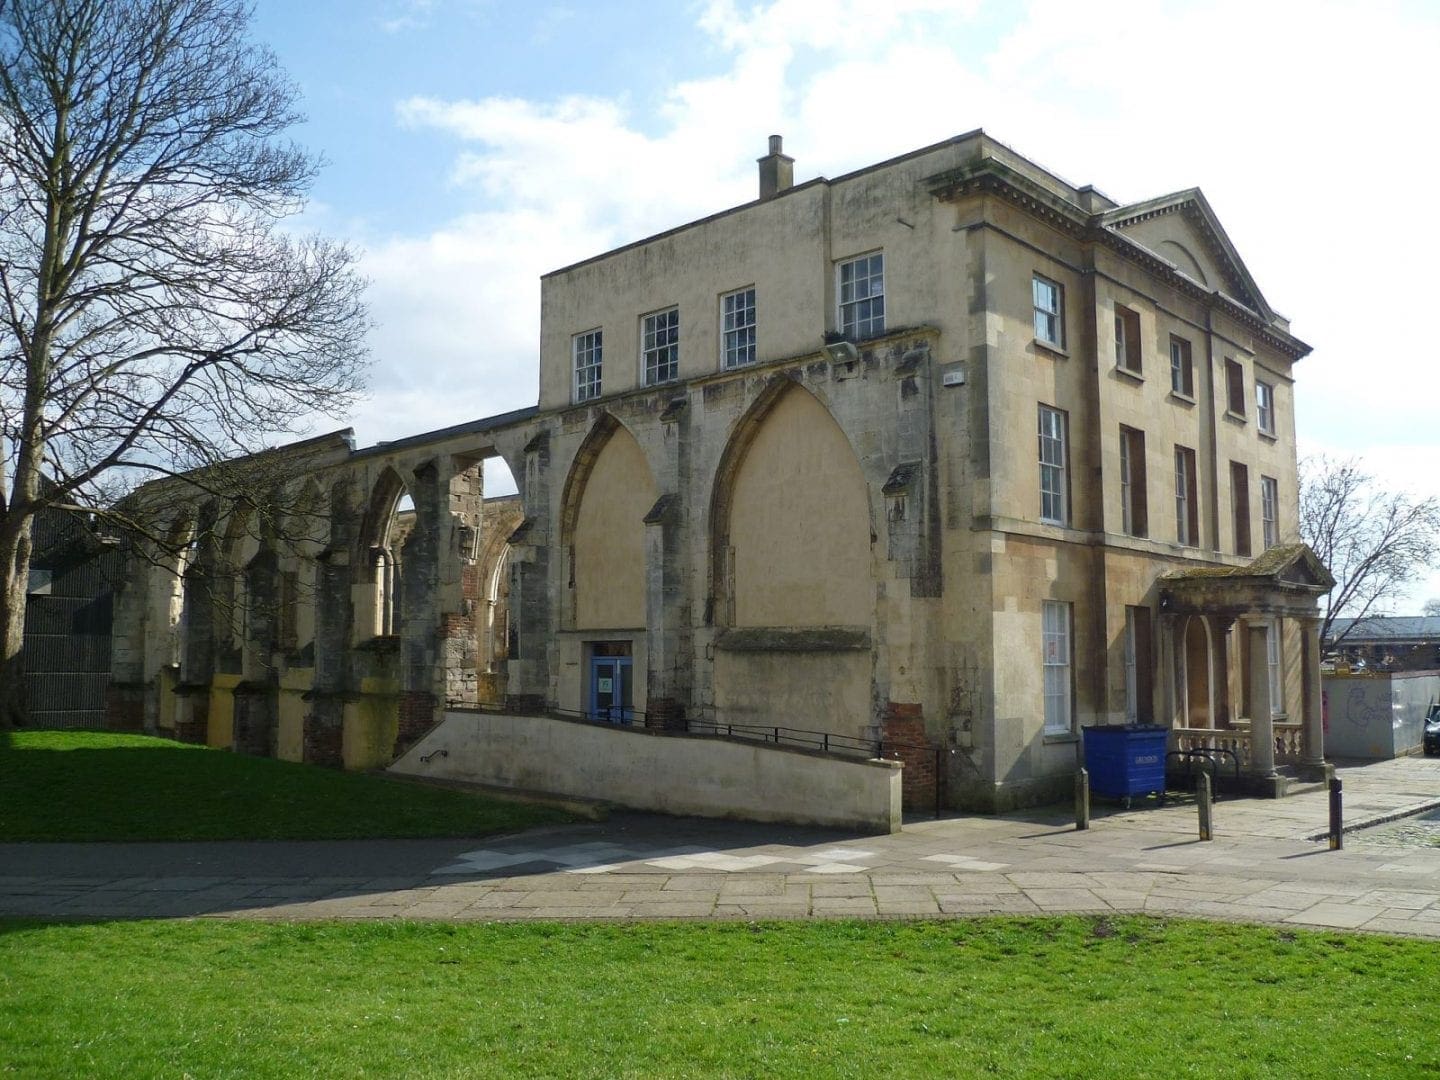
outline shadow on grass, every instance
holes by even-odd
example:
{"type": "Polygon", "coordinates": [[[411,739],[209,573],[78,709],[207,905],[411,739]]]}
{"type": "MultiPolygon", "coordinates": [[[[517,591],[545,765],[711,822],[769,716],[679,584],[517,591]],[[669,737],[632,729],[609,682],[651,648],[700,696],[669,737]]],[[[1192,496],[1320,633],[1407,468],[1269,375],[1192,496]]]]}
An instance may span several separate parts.
{"type": "Polygon", "coordinates": [[[0,747],[0,841],[228,840],[335,839],[481,836],[572,820],[564,811],[446,789],[422,787],[391,778],[247,756],[148,737],[95,733],[17,733],[0,747]]]}

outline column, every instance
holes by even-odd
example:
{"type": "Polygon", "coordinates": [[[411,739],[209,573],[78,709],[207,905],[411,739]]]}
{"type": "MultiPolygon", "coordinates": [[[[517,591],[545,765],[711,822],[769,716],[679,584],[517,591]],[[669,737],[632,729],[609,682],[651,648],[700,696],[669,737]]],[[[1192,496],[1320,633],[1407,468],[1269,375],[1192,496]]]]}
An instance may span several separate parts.
{"type": "Polygon", "coordinates": [[[1269,685],[1268,636],[1272,628],[1266,623],[1247,625],[1249,668],[1249,698],[1251,705],[1251,775],[1265,780],[1276,776],[1272,708],[1269,685]]]}
{"type": "Polygon", "coordinates": [[[692,420],[688,397],[675,397],[660,414],[659,433],[663,448],[655,478],[661,495],[645,517],[646,577],[646,679],[645,722],[647,727],[680,730],[686,729],[686,711],[692,695],[693,639],[691,633],[687,586],[690,568],[688,537],[692,493],[698,493],[702,486],[690,483],[692,420]]]}
{"type": "Polygon", "coordinates": [[[1323,697],[1320,666],[1321,662],[1321,621],[1317,618],[1298,619],[1302,637],[1303,731],[1302,768],[1308,773],[1313,770],[1324,771],[1324,724],[1323,697]]]}
{"type": "Polygon", "coordinates": [[[558,551],[552,555],[550,456],[549,431],[538,428],[523,446],[523,451],[506,455],[519,490],[526,517],[510,536],[510,621],[506,668],[505,707],[509,712],[536,713],[557,699],[552,677],[558,620],[551,579],[553,566],[557,575],[563,562],[558,551]]]}
{"type": "Polygon", "coordinates": [[[680,631],[684,618],[684,553],[682,541],[683,514],[679,512],[679,496],[667,493],[659,498],[645,518],[646,568],[646,699],[643,705],[646,727],[684,730],[688,666],[680,646],[680,631]]]}
{"type": "MultiPolygon", "coordinates": [[[[302,721],[302,761],[339,768],[343,761],[343,728],[345,707],[355,673],[351,645],[355,633],[356,605],[354,599],[356,539],[352,532],[358,519],[353,482],[343,481],[332,486],[326,505],[327,547],[317,554],[314,605],[314,673],[311,689],[303,695],[305,706],[302,721]]],[[[363,614],[368,639],[372,616],[363,614]]],[[[373,603],[373,591],[365,594],[373,603]]]]}
{"type": "Polygon", "coordinates": [[[1229,728],[1234,715],[1234,710],[1230,695],[1230,659],[1229,634],[1236,621],[1232,616],[1214,616],[1212,620],[1214,648],[1213,662],[1214,666],[1214,694],[1211,705],[1212,728],[1229,728]]]}

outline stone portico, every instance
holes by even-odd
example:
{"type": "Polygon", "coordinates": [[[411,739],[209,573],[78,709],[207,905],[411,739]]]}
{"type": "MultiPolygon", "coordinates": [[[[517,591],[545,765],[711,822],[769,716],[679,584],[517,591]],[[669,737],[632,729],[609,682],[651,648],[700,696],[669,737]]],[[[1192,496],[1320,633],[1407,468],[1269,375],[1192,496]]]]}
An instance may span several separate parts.
{"type": "Polygon", "coordinates": [[[1324,715],[1320,678],[1320,619],[1317,601],[1334,586],[1333,577],[1304,543],[1274,547],[1244,567],[1192,567],[1161,577],[1161,627],[1173,677],[1175,709],[1171,743],[1177,749],[1220,748],[1236,754],[1250,790],[1269,796],[1283,796],[1288,779],[1321,780],[1328,774],[1323,755],[1324,715]],[[1299,625],[1301,698],[1298,710],[1287,710],[1283,696],[1282,624],[1291,620],[1299,625]]]}

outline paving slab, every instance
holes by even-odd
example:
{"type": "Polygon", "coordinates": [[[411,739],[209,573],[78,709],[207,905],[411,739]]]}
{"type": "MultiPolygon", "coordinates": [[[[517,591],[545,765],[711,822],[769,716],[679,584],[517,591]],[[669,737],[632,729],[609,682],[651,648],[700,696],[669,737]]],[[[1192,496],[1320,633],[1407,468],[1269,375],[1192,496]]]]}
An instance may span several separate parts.
{"type": "Polygon", "coordinates": [[[1215,840],[1198,840],[1194,802],[1181,800],[1129,810],[1097,804],[1089,831],[1076,831],[1065,807],[990,817],[961,815],[910,820],[897,835],[857,837],[833,830],[618,814],[611,819],[488,839],[198,844],[0,844],[0,914],[63,918],[245,917],[275,919],[536,919],[898,917],[1075,911],[1136,911],[1440,937],[1440,847],[1440,819],[1403,817],[1440,808],[1440,759],[1401,759],[1341,769],[1349,828],[1342,851],[1331,851],[1323,839],[1328,817],[1328,793],[1317,789],[1281,801],[1226,799],[1215,805],[1215,840]]]}

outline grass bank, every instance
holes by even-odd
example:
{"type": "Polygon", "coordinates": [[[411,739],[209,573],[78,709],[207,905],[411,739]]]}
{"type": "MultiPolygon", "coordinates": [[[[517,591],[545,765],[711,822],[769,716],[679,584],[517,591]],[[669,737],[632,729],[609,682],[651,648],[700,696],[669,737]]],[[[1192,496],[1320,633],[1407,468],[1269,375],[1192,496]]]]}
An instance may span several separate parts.
{"type": "Polygon", "coordinates": [[[23,1076],[361,1077],[660,1076],[807,1077],[1415,1077],[1440,1067],[1440,1031],[1432,1018],[1440,982],[1435,946],[1426,942],[1193,922],[1069,917],[912,923],[555,925],[144,923],[73,925],[0,923],[0,1059],[23,1076]]]}
{"type": "Polygon", "coordinates": [[[330,839],[477,836],[570,820],[565,812],[392,779],[248,756],[144,736],[91,732],[21,732],[0,738],[0,841],[74,841],[330,839]]]}

